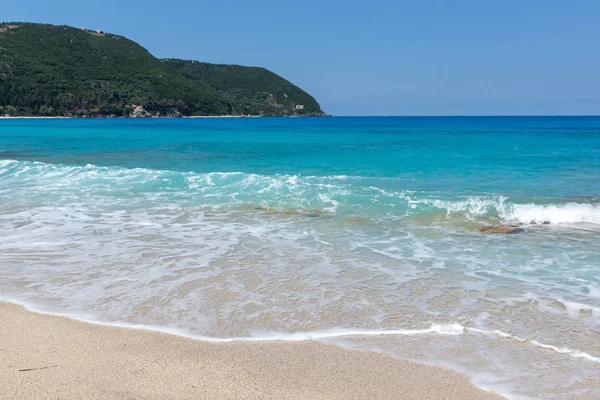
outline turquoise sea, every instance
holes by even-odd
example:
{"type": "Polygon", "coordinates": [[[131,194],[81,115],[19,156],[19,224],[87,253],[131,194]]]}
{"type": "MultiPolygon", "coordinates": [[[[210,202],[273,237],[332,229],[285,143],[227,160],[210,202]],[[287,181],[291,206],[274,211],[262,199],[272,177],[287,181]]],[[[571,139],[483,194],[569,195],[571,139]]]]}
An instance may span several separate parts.
{"type": "Polygon", "coordinates": [[[26,304],[31,309],[117,325],[139,325],[207,340],[318,340],[347,347],[384,352],[394,356],[449,367],[468,374],[476,385],[515,398],[600,398],[600,117],[335,117],[331,118],[238,118],[111,120],[0,120],[0,299],[26,304]],[[481,225],[518,224],[520,233],[501,235],[481,233],[481,225]]]}

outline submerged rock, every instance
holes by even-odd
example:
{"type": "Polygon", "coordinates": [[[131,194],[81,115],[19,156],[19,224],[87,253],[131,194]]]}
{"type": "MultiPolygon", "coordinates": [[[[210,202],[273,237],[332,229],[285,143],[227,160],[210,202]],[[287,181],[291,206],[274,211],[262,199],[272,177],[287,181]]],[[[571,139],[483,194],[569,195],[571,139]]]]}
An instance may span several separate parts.
{"type": "Polygon", "coordinates": [[[497,226],[484,226],[478,229],[483,232],[494,233],[509,234],[516,233],[520,233],[524,232],[524,229],[517,227],[519,226],[505,225],[501,225],[497,226]]]}
{"type": "Polygon", "coordinates": [[[366,223],[367,221],[367,219],[360,217],[350,217],[352,218],[347,218],[346,221],[352,223],[366,223]]]}

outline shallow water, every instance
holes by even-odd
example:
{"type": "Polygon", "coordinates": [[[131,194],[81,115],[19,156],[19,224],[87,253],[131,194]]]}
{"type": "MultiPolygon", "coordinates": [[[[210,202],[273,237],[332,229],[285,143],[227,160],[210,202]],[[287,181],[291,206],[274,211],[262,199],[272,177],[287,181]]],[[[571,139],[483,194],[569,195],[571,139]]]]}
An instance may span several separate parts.
{"type": "Polygon", "coordinates": [[[145,325],[208,339],[295,340],[310,338],[446,366],[468,373],[478,385],[515,398],[600,397],[600,117],[511,118],[362,118],[142,120],[0,120],[0,297],[47,311],[79,316],[87,320],[145,325]],[[520,224],[523,233],[507,235],[481,234],[479,226],[499,223],[520,224]]]}

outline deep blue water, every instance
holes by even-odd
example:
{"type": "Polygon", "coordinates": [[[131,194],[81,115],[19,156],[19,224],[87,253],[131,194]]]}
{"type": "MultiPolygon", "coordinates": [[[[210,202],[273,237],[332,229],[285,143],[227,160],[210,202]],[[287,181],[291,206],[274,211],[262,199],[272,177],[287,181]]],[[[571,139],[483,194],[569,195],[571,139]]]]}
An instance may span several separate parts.
{"type": "Polygon", "coordinates": [[[393,355],[450,366],[471,374],[476,383],[514,397],[543,397],[555,388],[564,399],[580,394],[600,396],[600,130],[600,117],[338,117],[330,118],[160,119],[136,120],[0,120],[0,298],[22,302],[39,309],[105,321],[150,325],[210,338],[250,337],[289,339],[288,333],[308,332],[308,338],[338,338],[345,345],[385,351],[393,355]],[[514,224],[522,233],[495,236],[478,231],[488,224],[514,224]],[[346,332],[358,329],[366,335],[360,341],[346,332]],[[400,332],[379,338],[377,331],[400,332]]]}

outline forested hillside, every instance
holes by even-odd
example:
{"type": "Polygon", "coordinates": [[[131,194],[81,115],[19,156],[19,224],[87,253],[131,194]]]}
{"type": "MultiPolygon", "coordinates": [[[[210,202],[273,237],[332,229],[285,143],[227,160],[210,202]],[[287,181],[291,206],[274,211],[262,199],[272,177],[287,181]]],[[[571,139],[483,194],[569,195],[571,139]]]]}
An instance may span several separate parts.
{"type": "Polygon", "coordinates": [[[241,112],[251,114],[271,114],[275,115],[300,114],[318,114],[322,113],[319,105],[315,99],[303,90],[288,81],[265,68],[234,65],[226,65],[174,59],[164,59],[164,63],[176,70],[186,77],[199,83],[203,86],[213,88],[226,97],[239,107],[241,112]]]}
{"type": "Polygon", "coordinates": [[[181,116],[206,115],[322,115],[319,105],[311,96],[282,78],[264,69],[235,66],[212,66],[208,64],[174,60],[162,61],[156,58],[140,45],[122,36],[72,27],[17,22],[0,24],[0,115],[63,116],[95,117],[100,116],[181,116]],[[203,65],[209,73],[203,75],[195,70],[197,65],[203,65]]]}

